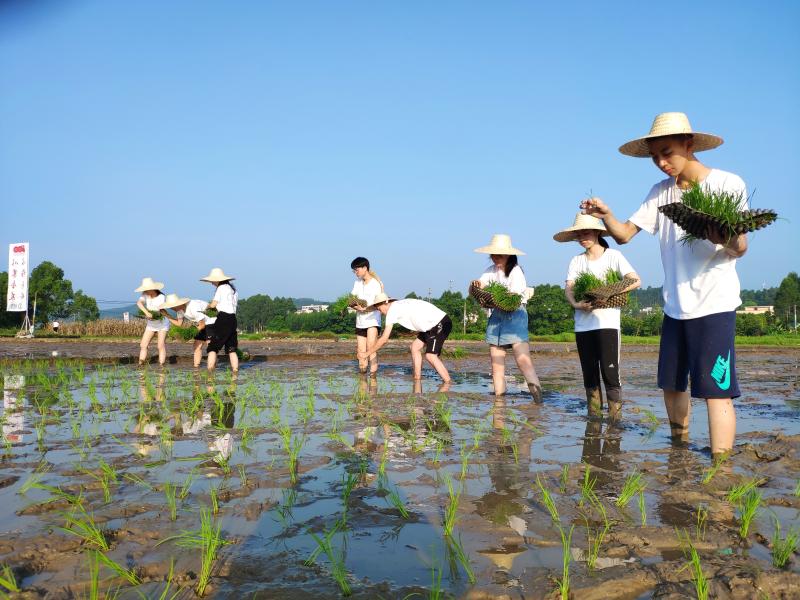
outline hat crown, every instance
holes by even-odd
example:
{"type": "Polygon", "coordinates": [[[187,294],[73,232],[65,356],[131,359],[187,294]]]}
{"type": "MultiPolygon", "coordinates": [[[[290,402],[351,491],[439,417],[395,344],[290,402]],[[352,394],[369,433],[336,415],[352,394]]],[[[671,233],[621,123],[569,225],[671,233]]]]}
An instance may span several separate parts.
{"type": "Polygon", "coordinates": [[[513,247],[510,235],[506,234],[494,234],[492,237],[489,245],[475,249],[475,252],[502,255],[524,255],[525,253],[518,249],[513,247]]]}
{"type": "Polygon", "coordinates": [[[222,268],[214,267],[207,276],[200,278],[204,281],[215,282],[220,282],[235,279],[235,277],[225,274],[222,268]]]}
{"type": "Polygon", "coordinates": [[[657,115],[654,119],[649,132],[648,137],[653,137],[682,134],[689,134],[693,133],[688,117],[685,113],[679,112],[665,112],[657,115]]]}
{"type": "Polygon", "coordinates": [[[589,229],[596,229],[605,230],[606,228],[602,221],[598,218],[591,215],[585,214],[578,212],[574,220],[572,228],[574,230],[589,229]]]}
{"type": "Polygon", "coordinates": [[[489,245],[498,248],[509,248],[509,249],[513,247],[511,237],[506,234],[494,234],[489,245]]]}
{"type": "Polygon", "coordinates": [[[168,294],[167,293],[165,300],[165,304],[169,304],[176,303],[180,300],[180,298],[177,294],[172,293],[168,294]]]}
{"type": "Polygon", "coordinates": [[[135,291],[140,292],[151,290],[159,290],[164,287],[164,283],[154,281],[151,277],[144,277],[139,287],[136,288],[135,291]]]}

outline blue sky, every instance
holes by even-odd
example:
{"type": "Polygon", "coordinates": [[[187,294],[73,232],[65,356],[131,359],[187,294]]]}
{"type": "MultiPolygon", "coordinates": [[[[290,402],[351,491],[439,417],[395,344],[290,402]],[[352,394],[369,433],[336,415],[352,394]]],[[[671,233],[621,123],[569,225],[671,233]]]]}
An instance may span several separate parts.
{"type": "MultiPolygon", "coordinates": [[[[351,288],[350,259],[365,254],[393,294],[461,289],[487,265],[486,257],[472,253],[495,233],[508,233],[527,254],[521,261],[530,283],[560,283],[577,245],[553,243],[552,233],[571,224],[580,199],[590,192],[605,199],[622,218],[632,213],[661,174],[648,160],[625,157],[615,150],[623,142],[646,133],[656,112],[687,111],[695,129],[723,136],[723,147],[700,155],[706,164],[739,173],[755,193],[753,205],[774,208],[786,219],[751,237],[751,250],[738,267],[743,286],[777,285],[789,270],[800,270],[795,233],[800,220],[797,183],[800,88],[800,10],[796,2],[674,2],[667,5],[633,2],[544,4],[531,2],[125,2],[108,0],[15,2],[0,7],[0,153],[1,243],[31,241],[32,261],[50,260],[62,267],[76,286],[99,299],[135,300],[133,289],[145,275],[167,282],[167,290],[205,298],[211,290],[196,280],[216,265],[237,276],[241,296],[262,293],[332,299],[351,288]]],[[[642,233],[622,249],[649,286],[662,284],[657,240],[642,233]]]]}

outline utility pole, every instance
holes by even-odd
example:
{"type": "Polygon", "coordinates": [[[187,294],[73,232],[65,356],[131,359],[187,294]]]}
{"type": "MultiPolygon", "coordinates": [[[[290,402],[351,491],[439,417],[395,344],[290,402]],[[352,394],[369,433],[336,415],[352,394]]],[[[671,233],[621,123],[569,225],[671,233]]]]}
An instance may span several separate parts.
{"type": "Polygon", "coordinates": [[[466,331],[467,313],[466,309],[467,305],[467,303],[466,298],[464,302],[463,315],[463,332],[465,335],[466,331]]]}

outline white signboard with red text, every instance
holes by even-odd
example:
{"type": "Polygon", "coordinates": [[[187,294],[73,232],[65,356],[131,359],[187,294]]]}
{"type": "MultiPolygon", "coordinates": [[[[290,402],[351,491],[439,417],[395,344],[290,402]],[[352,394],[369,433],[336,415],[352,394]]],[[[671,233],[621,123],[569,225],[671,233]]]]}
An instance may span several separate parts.
{"type": "Polygon", "coordinates": [[[29,242],[9,244],[8,285],[6,311],[11,312],[26,312],[28,301],[29,257],[29,242]]]}

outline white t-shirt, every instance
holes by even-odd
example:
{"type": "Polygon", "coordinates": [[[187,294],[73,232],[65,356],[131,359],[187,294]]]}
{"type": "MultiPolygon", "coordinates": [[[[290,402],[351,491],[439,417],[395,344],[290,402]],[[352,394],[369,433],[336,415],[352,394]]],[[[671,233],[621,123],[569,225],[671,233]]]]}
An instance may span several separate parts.
{"type": "Polygon", "coordinates": [[[405,299],[395,301],[391,303],[386,316],[386,326],[398,323],[410,331],[425,332],[431,329],[439,323],[446,315],[446,313],[429,302],[417,299],[405,299]]]}
{"type": "Polygon", "coordinates": [[[178,320],[185,318],[191,321],[196,322],[205,321],[205,325],[211,325],[216,321],[216,317],[207,317],[204,313],[208,306],[207,302],[200,300],[194,299],[189,301],[185,310],[177,312],[178,320]]]}
{"type": "MultiPolygon", "coordinates": [[[[736,270],[736,260],[725,252],[722,245],[716,245],[704,239],[685,244],[679,241],[685,232],[657,210],[659,206],[681,201],[683,191],[676,186],[674,178],[668,178],[653,186],[644,202],[629,220],[643,230],[658,235],[665,278],[663,286],[664,312],[670,317],[683,320],[697,318],[711,314],[733,311],[741,304],[739,279],[736,270]]],[[[742,179],[734,174],[716,169],[712,169],[702,184],[709,189],[743,194],[746,199],[746,187],[742,179]]]]}
{"type": "MultiPolygon", "coordinates": [[[[581,273],[588,271],[603,280],[609,268],[623,276],[635,271],[619,250],[607,248],[597,260],[590,260],[585,252],[572,258],[569,265],[566,279],[567,283],[574,282],[581,273]]],[[[620,308],[606,308],[589,311],[579,310],[574,310],[575,332],[582,332],[600,329],[620,329],[620,308]]]]}
{"type": "MultiPolygon", "coordinates": [[[[157,296],[153,297],[145,296],[146,295],[140,296],[139,301],[143,302],[146,309],[154,315],[159,312],[160,308],[164,303],[166,299],[164,294],[159,293],[157,296]]],[[[161,330],[169,330],[169,322],[166,317],[159,319],[148,319],[146,325],[146,329],[158,331],[161,330]]]]}
{"type": "MultiPolygon", "coordinates": [[[[357,279],[354,283],[351,293],[361,299],[366,301],[368,306],[372,304],[376,295],[382,292],[382,286],[376,278],[372,278],[367,284],[361,279],[357,279]]],[[[357,312],[356,321],[356,328],[380,327],[381,323],[381,313],[376,310],[365,312],[357,312]]]]}
{"type": "Polygon", "coordinates": [[[223,312],[231,314],[235,314],[237,309],[238,301],[238,292],[234,291],[230,284],[226,283],[223,283],[217,286],[213,299],[216,303],[217,312],[223,312]]]}
{"type": "Polygon", "coordinates": [[[510,292],[522,295],[522,302],[521,306],[525,306],[527,302],[527,284],[525,276],[520,266],[516,265],[511,271],[508,277],[506,277],[504,270],[491,264],[478,279],[484,287],[488,284],[494,282],[498,282],[506,286],[510,292]]]}

